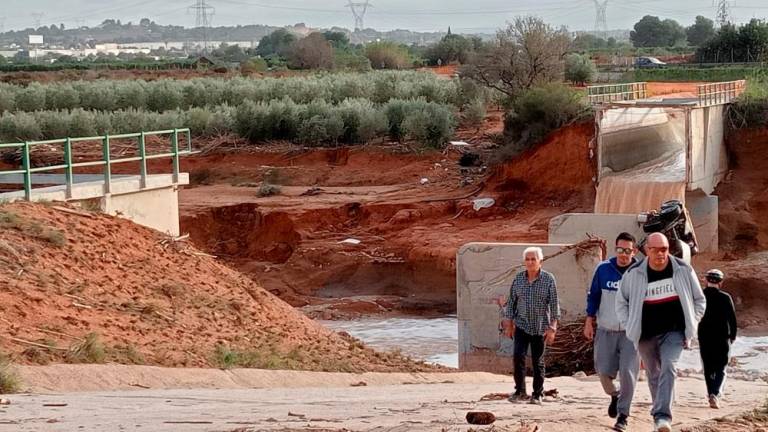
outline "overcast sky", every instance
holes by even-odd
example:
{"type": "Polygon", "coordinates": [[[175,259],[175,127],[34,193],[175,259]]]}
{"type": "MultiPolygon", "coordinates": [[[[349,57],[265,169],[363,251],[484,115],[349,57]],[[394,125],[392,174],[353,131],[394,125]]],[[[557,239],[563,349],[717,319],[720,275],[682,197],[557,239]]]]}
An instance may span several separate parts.
{"type": "MultiPolygon", "coordinates": [[[[567,26],[572,30],[590,30],[594,28],[595,14],[594,0],[370,0],[372,6],[365,16],[365,25],[382,31],[400,28],[418,31],[432,31],[443,30],[449,26],[457,32],[491,32],[516,15],[537,15],[554,24],[567,26]]],[[[0,0],[0,24],[5,30],[31,27],[35,22],[34,13],[43,13],[41,23],[47,25],[55,23],[73,27],[80,23],[93,26],[108,18],[137,22],[142,17],[150,18],[160,24],[174,24],[190,27],[195,25],[195,15],[186,8],[196,0],[0,0]]],[[[341,26],[351,28],[354,24],[352,14],[345,6],[347,0],[206,0],[215,10],[212,25],[261,24],[280,26],[303,22],[312,27],[341,26]]],[[[608,0],[607,19],[609,29],[629,29],[641,17],[648,14],[677,20],[684,25],[690,25],[698,14],[714,19],[715,7],[712,0],[608,0]]],[[[764,18],[768,16],[768,2],[764,0],[736,0],[731,2],[733,22],[745,22],[752,18],[764,18]]]]}

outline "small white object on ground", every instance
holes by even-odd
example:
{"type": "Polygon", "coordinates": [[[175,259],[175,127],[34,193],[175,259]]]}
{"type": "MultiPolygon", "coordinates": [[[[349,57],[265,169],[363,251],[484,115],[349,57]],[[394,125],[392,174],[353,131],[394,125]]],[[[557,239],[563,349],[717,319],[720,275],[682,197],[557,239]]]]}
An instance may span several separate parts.
{"type": "Polygon", "coordinates": [[[495,203],[495,200],[492,198],[480,198],[473,200],[473,207],[475,211],[479,211],[480,209],[492,207],[495,203]]]}
{"type": "Polygon", "coordinates": [[[346,244],[359,245],[361,242],[361,240],[353,238],[349,238],[338,242],[341,244],[346,244]]]}

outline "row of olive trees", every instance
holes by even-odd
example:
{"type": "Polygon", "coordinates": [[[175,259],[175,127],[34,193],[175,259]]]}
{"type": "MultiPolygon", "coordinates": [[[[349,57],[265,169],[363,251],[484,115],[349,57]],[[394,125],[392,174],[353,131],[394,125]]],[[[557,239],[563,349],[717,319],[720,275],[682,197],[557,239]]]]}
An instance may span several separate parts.
{"type": "Polygon", "coordinates": [[[311,145],[362,144],[387,137],[394,140],[411,139],[432,147],[441,147],[452,134],[457,121],[454,107],[418,99],[405,100],[393,99],[384,104],[375,104],[366,99],[348,99],[338,105],[317,100],[303,105],[288,99],[265,102],[247,101],[238,106],[221,105],[213,107],[155,112],[132,109],[109,111],[90,111],[79,108],[71,110],[5,113],[0,116],[0,141],[7,142],[114,134],[187,127],[197,136],[214,136],[230,133],[236,134],[253,142],[269,140],[289,140],[311,145]]]}
{"type": "Polygon", "coordinates": [[[423,98],[431,102],[460,106],[470,102],[469,98],[476,97],[466,93],[458,81],[438,79],[433,73],[378,71],[364,74],[343,73],[319,75],[310,77],[253,79],[247,78],[220,79],[216,78],[201,78],[189,80],[117,81],[104,80],[41,84],[33,82],[26,87],[0,83],[0,112],[32,111],[82,108],[92,110],[109,111],[119,109],[138,109],[161,112],[168,110],[215,106],[225,104],[237,106],[247,101],[260,102],[287,97],[298,103],[307,103],[317,99],[339,104],[348,98],[364,98],[376,103],[384,103],[392,99],[406,99],[423,98]]]}

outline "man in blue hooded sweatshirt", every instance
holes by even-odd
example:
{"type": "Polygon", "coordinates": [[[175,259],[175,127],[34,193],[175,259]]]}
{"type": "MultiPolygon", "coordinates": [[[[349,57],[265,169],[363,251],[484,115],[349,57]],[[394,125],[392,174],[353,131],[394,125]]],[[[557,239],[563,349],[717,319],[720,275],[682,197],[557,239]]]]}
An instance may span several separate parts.
{"type": "Polygon", "coordinates": [[[608,410],[609,417],[614,418],[618,416],[613,430],[622,431],[626,429],[639,368],[639,357],[634,345],[626,336],[624,329],[620,324],[616,314],[615,299],[619,284],[624,274],[636,261],[634,257],[636,253],[636,240],[630,233],[622,232],[616,239],[615,248],[616,256],[599,264],[595,271],[587,297],[587,316],[584,329],[584,336],[589,340],[594,340],[594,354],[595,368],[605,392],[612,397],[608,410]],[[614,380],[619,375],[620,389],[615,388],[614,380]],[[593,327],[597,320],[597,333],[593,327]]]}

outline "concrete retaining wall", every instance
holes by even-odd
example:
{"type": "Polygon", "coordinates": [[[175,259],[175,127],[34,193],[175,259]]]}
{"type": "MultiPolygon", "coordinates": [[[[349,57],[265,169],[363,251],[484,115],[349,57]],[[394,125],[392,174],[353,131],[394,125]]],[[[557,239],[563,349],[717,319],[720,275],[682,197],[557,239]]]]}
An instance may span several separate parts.
{"type": "Polygon", "coordinates": [[[138,224],[149,227],[164,233],[175,236],[180,235],[178,196],[178,187],[174,185],[167,187],[125,194],[104,196],[101,200],[101,208],[103,212],[128,219],[138,224]]]}
{"type": "MultiPolygon", "coordinates": [[[[501,335],[499,330],[502,317],[502,305],[506,302],[512,279],[523,267],[522,253],[530,244],[480,243],[471,243],[462,247],[457,254],[457,303],[459,327],[459,368],[463,370],[509,373],[512,369],[512,340],[501,335]]],[[[600,247],[594,246],[585,251],[569,250],[544,262],[544,269],[553,273],[557,281],[561,308],[562,320],[567,322],[579,319],[584,315],[586,293],[595,267],[602,260],[600,247]]],[[[546,257],[562,251],[566,244],[540,245],[546,257]]]]}

